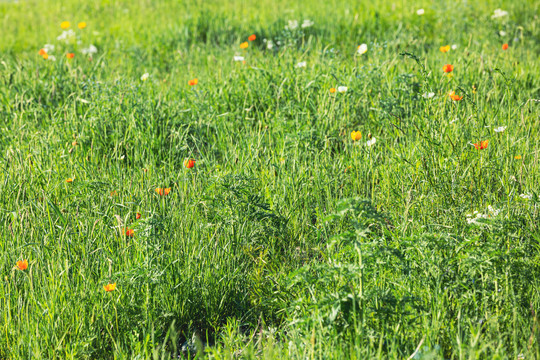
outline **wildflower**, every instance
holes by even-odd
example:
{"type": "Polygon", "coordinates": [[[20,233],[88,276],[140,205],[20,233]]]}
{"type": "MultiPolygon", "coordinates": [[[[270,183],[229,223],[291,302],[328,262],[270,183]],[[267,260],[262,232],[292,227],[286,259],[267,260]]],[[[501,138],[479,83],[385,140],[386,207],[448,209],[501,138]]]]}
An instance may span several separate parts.
{"type": "Polygon", "coordinates": [[[347,91],[348,89],[347,87],[343,86],[339,86],[337,89],[338,92],[343,93],[347,91]]]}
{"type": "Polygon", "coordinates": [[[184,162],[184,166],[189,169],[193,168],[195,165],[195,160],[191,159],[186,159],[184,162]]]}
{"type": "Polygon", "coordinates": [[[155,191],[161,196],[165,196],[169,194],[171,190],[171,188],[156,188],[155,191]]]}
{"type": "Polygon", "coordinates": [[[117,192],[118,191],[114,190],[110,192],[110,196],[112,197],[117,196],[117,192]]]}
{"type": "Polygon", "coordinates": [[[362,134],[361,131],[352,131],[351,133],[351,137],[353,141],[357,141],[361,139],[362,138],[362,134]]]}
{"type": "Polygon", "coordinates": [[[249,41],[253,41],[256,40],[256,36],[257,35],[253,34],[249,36],[248,39],[249,41]]]}
{"type": "Polygon", "coordinates": [[[502,37],[506,36],[506,32],[502,30],[500,30],[499,33],[500,36],[502,37]]]}
{"type": "Polygon", "coordinates": [[[455,50],[459,47],[455,44],[453,44],[451,47],[452,50],[455,50]]]}
{"type": "Polygon", "coordinates": [[[451,91],[449,94],[450,98],[454,101],[459,101],[463,99],[463,96],[460,96],[456,95],[454,91],[451,91]]]}
{"type": "Polygon", "coordinates": [[[75,180],[72,178],[67,178],[65,181],[68,183],[71,183],[75,180]]]}
{"type": "Polygon", "coordinates": [[[68,29],[71,25],[69,21],[66,21],[62,22],[60,26],[61,26],[61,28],[65,30],[66,29],[68,29]]]}
{"type": "Polygon", "coordinates": [[[145,73],[141,76],[140,80],[141,78],[141,81],[146,81],[149,77],[149,73],[145,73]]]}
{"type": "Polygon", "coordinates": [[[530,194],[520,194],[519,196],[523,199],[527,200],[531,200],[532,199],[532,195],[530,194]]]}
{"type": "Polygon", "coordinates": [[[16,262],[16,268],[22,271],[26,270],[28,267],[28,262],[25,258],[24,260],[20,260],[16,262]]]}
{"type": "Polygon", "coordinates": [[[128,237],[133,237],[134,235],[134,230],[132,229],[124,229],[125,231],[125,236],[128,237]]]}
{"type": "Polygon", "coordinates": [[[304,20],[301,26],[302,28],[306,28],[310,27],[314,25],[314,22],[308,19],[304,19],[304,20]]]}
{"type": "Polygon", "coordinates": [[[522,159],[522,156],[521,155],[518,155],[514,156],[515,161],[516,160],[518,160],[522,159]]]}
{"type": "Polygon", "coordinates": [[[248,48],[249,44],[248,42],[244,42],[240,44],[240,48],[243,49],[244,49],[248,48]]]}
{"type": "Polygon", "coordinates": [[[43,51],[44,49],[46,53],[50,53],[54,51],[55,46],[51,44],[45,44],[43,48],[43,51]]]}
{"type": "Polygon", "coordinates": [[[81,29],[83,29],[87,27],[87,26],[86,22],[79,22],[78,24],[78,28],[81,29]]]}
{"type": "Polygon", "coordinates": [[[446,46],[439,47],[441,48],[439,50],[443,53],[445,53],[449,51],[450,49],[450,45],[446,45],[446,46]]]}
{"type": "Polygon", "coordinates": [[[443,70],[445,73],[449,73],[453,71],[454,70],[454,66],[450,64],[446,64],[443,66],[443,70]]]}
{"type": "Polygon", "coordinates": [[[494,129],[494,131],[498,133],[503,132],[504,132],[507,127],[508,126],[501,126],[494,129]]]}
{"type": "Polygon", "coordinates": [[[425,12],[423,8],[419,9],[416,11],[417,16],[418,14],[419,16],[424,15],[425,12]]]}
{"type": "Polygon", "coordinates": [[[141,218],[142,215],[138,212],[136,214],[136,218],[137,220],[141,218]]]}
{"type": "Polygon", "coordinates": [[[90,44],[88,48],[85,48],[81,49],[81,52],[86,55],[90,55],[98,52],[97,48],[94,45],[90,44]]]}
{"type": "Polygon", "coordinates": [[[234,56],[234,61],[245,61],[245,58],[242,56],[234,56]]]}
{"type": "Polygon", "coordinates": [[[427,93],[425,93],[421,96],[425,98],[430,98],[434,97],[435,93],[431,92],[427,93]]]}
{"type": "Polygon", "coordinates": [[[473,95],[474,94],[476,94],[477,90],[477,88],[473,83],[472,88],[473,95]]]}
{"type": "Polygon", "coordinates": [[[336,91],[336,89],[334,88],[330,88],[329,92],[330,90],[330,93],[335,93],[336,91]]]}
{"type": "Polygon", "coordinates": [[[74,53],[67,53],[66,56],[66,58],[71,59],[73,59],[75,55],[74,53]]]}
{"type": "Polygon", "coordinates": [[[357,51],[358,54],[361,55],[365,54],[368,50],[367,44],[362,44],[358,46],[357,51]]]}
{"type": "Polygon", "coordinates": [[[56,57],[52,55],[46,55],[48,56],[43,58],[46,59],[47,59],[51,61],[56,61],[56,57]]]}
{"type": "Polygon", "coordinates": [[[300,62],[295,65],[296,68],[301,68],[306,67],[307,63],[304,61],[302,62],[300,62]]]}
{"type": "Polygon", "coordinates": [[[488,140],[483,140],[485,141],[481,141],[478,143],[474,143],[475,149],[480,150],[486,149],[488,146],[488,140]]]}
{"type": "Polygon", "coordinates": [[[193,86],[198,84],[198,79],[196,78],[188,81],[188,85],[193,86]]]}
{"type": "Polygon", "coordinates": [[[57,40],[66,42],[67,43],[71,41],[76,35],[74,31],[70,29],[71,30],[63,31],[62,34],[57,37],[57,40]]]}
{"type": "Polygon", "coordinates": [[[505,50],[507,50],[509,46],[506,42],[505,44],[502,45],[502,49],[505,50]]]}
{"type": "Polygon", "coordinates": [[[376,142],[376,138],[372,137],[374,138],[372,138],[366,142],[367,147],[368,146],[371,146],[375,144],[376,142]]]}
{"type": "Polygon", "coordinates": [[[496,9],[495,11],[494,9],[494,14],[490,17],[493,19],[503,17],[508,15],[508,12],[500,9],[496,9]]]}
{"type": "Polygon", "coordinates": [[[287,25],[285,27],[286,30],[293,30],[297,28],[298,26],[298,21],[294,20],[289,20],[287,25]]]}
{"type": "Polygon", "coordinates": [[[47,55],[47,54],[46,50],[42,48],[42,49],[39,50],[39,55],[43,56],[47,55]]]}
{"type": "Polygon", "coordinates": [[[116,283],[110,283],[104,286],[104,290],[107,292],[110,292],[116,290],[116,283]]]}

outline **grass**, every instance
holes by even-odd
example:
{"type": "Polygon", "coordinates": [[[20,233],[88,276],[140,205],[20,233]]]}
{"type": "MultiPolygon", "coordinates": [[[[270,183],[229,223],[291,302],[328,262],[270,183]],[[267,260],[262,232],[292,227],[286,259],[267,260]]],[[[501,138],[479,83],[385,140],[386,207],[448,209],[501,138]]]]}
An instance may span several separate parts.
{"type": "Polygon", "coordinates": [[[539,194],[540,39],[539,4],[533,1],[440,2],[436,3],[376,1],[354,4],[343,2],[135,1],[105,0],[93,2],[20,0],[0,2],[0,245],[0,359],[67,359],[274,358],[527,359],[540,357],[540,265],[539,194]],[[67,41],[59,40],[61,22],[68,20],[75,35],[67,41]],[[56,61],[44,60],[37,51],[51,43],[56,61]],[[258,36],[244,51],[238,46],[252,34],[258,36]],[[509,12],[505,17],[491,18],[497,7],[509,12]],[[98,51],[90,56],[81,52],[92,43],[98,51]],[[455,65],[450,77],[441,70],[446,63],[455,65]],[[21,271],[15,264],[27,258],[29,267],[21,271]],[[449,99],[450,90],[464,97],[459,102],[449,99]],[[488,140],[488,147],[478,151],[473,144],[488,140]],[[355,52],[362,42],[369,47],[364,55],[355,52]],[[448,44],[458,46],[443,54],[438,48],[448,44]],[[362,139],[353,142],[351,131],[361,131],[362,139]],[[158,195],[156,188],[171,188],[169,195],[158,195]],[[193,169],[183,166],[186,159],[196,160],[193,169]],[[108,283],[116,283],[116,291],[105,292],[108,283]],[[344,85],[346,92],[329,92],[344,85]],[[302,28],[305,19],[314,23],[302,28]]]}

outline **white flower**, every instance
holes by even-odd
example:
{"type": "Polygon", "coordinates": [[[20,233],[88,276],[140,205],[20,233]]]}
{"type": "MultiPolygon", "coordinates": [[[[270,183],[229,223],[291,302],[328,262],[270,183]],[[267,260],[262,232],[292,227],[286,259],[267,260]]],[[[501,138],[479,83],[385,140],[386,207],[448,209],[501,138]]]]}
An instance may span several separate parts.
{"type": "Polygon", "coordinates": [[[75,33],[73,30],[69,29],[70,30],[64,31],[57,37],[58,42],[59,41],[65,41],[66,43],[71,41],[71,39],[75,37],[76,34],[75,33]]]}
{"type": "Polygon", "coordinates": [[[47,59],[50,61],[56,61],[56,57],[52,55],[49,55],[47,59]]]}
{"type": "Polygon", "coordinates": [[[269,40],[267,43],[267,49],[269,50],[273,49],[274,45],[272,41],[273,40],[269,40]]]}
{"type": "Polygon", "coordinates": [[[299,68],[306,67],[307,63],[306,61],[302,61],[304,62],[300,62],[295,65],[296,68],[299,68]]]}
{"type": "Polygon", "coordinates": [[[48,54],[54,51],[55,46],[51,44],[45,44],[43,48],[47,53],[48,54]]]}
{"type": "Polygon", "coordinates": [[[495,11],[494,9],[494,14],[490,17],[493,19],[503,17],[508,15],[508,12],[500,9],[496,9],[495,11]]]}
{"type": "Polygon", "coordinates": [[[424,15],[425,12],[423,8],[422,8],[420,9],[419,9],[416,11],[417,15],[422,16],[420,15],[424,15]]]}
{"type": "Polygon", "coordinates": [[[242,56],[234,56],[234,61],[243,61],[246,59],[242,56]]]}
{"type": "Polygon", "coordinates": [[[86,55],[87,54],[91,55],[92,54],[97,53],[98,50],[97,49],[94,45],[90,44],[88,48],[83,48],[81,51],[82,53],[86,55]]]}
{"type": "Polygon", "coordinates": [[[144,73],[141,77],[140,79],[143,81],[146,81],[149,77],[149,73],[144,73]]]}
{"type": "Polygon", "coordinates": [[[455,50],[459,47],[455,44],[451,46],[452,51],[453,50],[455,50]]]}
{"type": "Polygon", "coordinates": [[[434,97],[435,93],[431,92],[427,93],[424,93],[422,96],[425,98],[430,98],[434,97]]]}
{"type": "Polygon", "coordinates": [[[305,19],[302,24],[301,27],[304,28],[310,27],[314,25],[314,22],[308,19],[305,19]]]}
{"type": "Polygon", "coordinates": [[[285,29],[289,30],[293,30],[297,28],[298,26],[298,21],[296,20],[289,20],[288,23],[289,24],[285,26],[285,29]]]}
{"type": "Polygon", "coordinates": [[[519,196],[523,199],[530,200],[532,199],[532,195],[530,194],[520,194],[519,196]]]}
{"type": "Polygon", "coordinates": [[[373,138],[367,141],[366,144],[367,146],[371,146],[375,144],[376,143],[376,139],[374,136],[373,138]]]}
{"type": "Polygon", "coordinates": [[[349,89],[345,86],[339,86],[337,89],[338,92],[343,93],[347,91],[349,89]]]}
{"type": "Polygon", "coordinates": [[[358,46],[357,53],[361,55],[366,53],[368,50],[367,44],[360,44],[362,45],[358,46]]]}
{"type": "Polygon", "coordinates": [[[506,36],[506,32],[502,30],[500,30],[499,33],[500,36],[502,37],[506,36]]]}
{"type": "Polygon", "coordinates": [[[494,131],[498,133],[503,132],[504,132],[507,127],[508,126],[501,126],[494,129],[494,131]]]}

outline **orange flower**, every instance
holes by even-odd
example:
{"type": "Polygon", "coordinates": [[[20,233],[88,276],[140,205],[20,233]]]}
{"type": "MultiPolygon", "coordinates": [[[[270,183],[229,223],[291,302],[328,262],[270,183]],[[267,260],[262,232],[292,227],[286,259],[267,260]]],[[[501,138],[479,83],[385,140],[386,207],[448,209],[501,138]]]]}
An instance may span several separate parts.
{"type": "Polygon", "coordinates": [[[45,53],[45,54],[42,55],[43,59],[46,60],[49,58],[49,55],[45,53]]]}
{"type": "Polygon", "coordinates": [[[359,131],[352,131],[351,133],[351,137],[353,141],[357,141],[361,139],[362,137],[362,133],[359,131]]]}
{"type": "Polygon", "coordinates": [[[193,86],[198,84],[198,79],[196,78],[188,81],[188,85],[193,86]]]}
{"type": "Polygon", "coordinates": [[[189,169],[193,168],[195,164],[195,160],[191,159],[186,159],[184,162],[184,166],[189,169]]]}
{"type": "Polygon", "coordinates": [[[454,67],[454,66],[450,64],[447,64],[443,66],[443,70],[445,73],[449,73],[453,71],[454,67]]]}
{"type": "Polygon", "coordinates": [[[71,183],[75,180],[72,178],[67,178],[65,181],[68,183],[71,183]]]}
{"type": "Polygon", "coordinates": [[[254,34],[253,34],[249,36],[248,39],[250,41],[254,41],[256,39],[256,35],[254,34]]]}
{"type": "Polygon", "coordinates": [[[244,42],[240,44],[240,48],[243,49],[244,49],[248,48],[249,44],[248,42],[244,42]]]}
{"type": "Polygon", "coordinates": [[[460,96],[456,95],[454,91],[453,91],[449,93],[450,98],[454,101],[459,101],[463,99],[463,96],[460,96]]]}
{"type": "Polygon", "coordinates": [[[86,28],[87,25],[86,22],[80,22],[79,24],[78,22],[78,27],[79,29],[83,29],[86,28]]]}
{"type": "Polygon", "coordinates": [[[440,51],[443,53],[445,53],[449,51],[450,49],[450,45],[448,45],[440,47],[440,51]]]}
{"type": "Polygon", "coordinates": [[[161,196],[165,196],[169,194],[171,190],[171,188],[156,188],[155,191],[161,196]]]}
{"type": "Polygon", "coordinates": [[[125,236],[128,237],[133,237],[134,235],[134,230],[132,229],[124,229],[125,231],[125,236]]]}
{"type": "Polygon", "coordinates": [[[522,159],[522,156],[521,155],[517,155],[513,158],[516,160],[518,160],[522,159]]]}
{"type": "Polygon", "coordinates": [[[28,267],[28,261],[25,259],[21,261],[17,261],[16,265],[19,270],[23,271],[27,269],[28,267]]]}
{"type": "Polygon", "coordinates": [[[336,91],[336,89],[334,88],[330,88],[329,92],[330,90],[330,93],[335,93],[336,91]]]}
{"type": "Polygon", "coordinates": [[[507,50],[509,46],[506,42],[505,44],[502,45],[502,49],[505,50],[507,50]]]}
{"type": "Polygon", "coordinates": [[[480,150],[486,149],[488,146],[488,140],[484,140],[474,144],[475,148],[475,149],[480,150]]]}
{"type": "Polygon", "coordinates": [[[42,48],[42,49],[39,50],[39,55],[43,56],[46,55],[47,55],[47,54],[46,50],[42,48]]]}
{"type": "Polygon", "coordinates": [[[116,283],[110,283],[104,286],[104,290],[107,292],[110,292],[116,290],[116,283]]]}
{"type": "Polygon", "coordinates": [[[62,22],[60,26],[61,26],[62,30],[63,28],[64,30],[69,28],[71,24],[70,23],[69,21],[65,21],[63,22],[62,22]]]}
{"type": "Polygon", "coordinates": [[[73,59],[75,55],[74,53],[67,53],[66,56],[68,59],[73,59]]]}
{"type": "Polygon", "coordinates": [[[141,218],[141,214],[137,212],[136,214],[136,218],[137,220],[141,218]]]}

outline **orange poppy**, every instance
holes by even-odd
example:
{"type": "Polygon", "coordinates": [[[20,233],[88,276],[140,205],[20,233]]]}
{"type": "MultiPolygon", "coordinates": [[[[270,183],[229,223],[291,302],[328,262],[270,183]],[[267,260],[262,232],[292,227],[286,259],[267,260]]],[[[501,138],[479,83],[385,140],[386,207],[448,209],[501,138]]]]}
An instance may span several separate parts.
{"type": "Polygon", "coordinates": [[[132,229],[124,229],[125,231],[125,236],[128,237],[133,237],[134,235],[134,230],[132,229]]]}
{"type": "Polygon", "coordinates": [[[65,181],[68,183],[71,183],[75,180],[72,178],[67,178],[65,181]]]}
{"type": "Polygon", "coordinates": [[[67,53],[66,56],[68,59],[73,59],[75,55],[74,53],[67,53]]]}
{"type": "Polygon", "coordinates": [[[335,88],[331,88],[329,91],[331,92],[329,93],[335,93],[336,91],[336,89],[335,88]]]}
{"type": "Polygon", "coordinates": [[[156,188],[155,191],[161,196],[165,196],[169,194],[171,190],[171,188],[156,188]]]}
{"type": "Polygon", "coordinates": [[[253,34],[249,36],[248,39],[250,41],[254,41],[256,39],[256,35],[254,34],[253,34]]]}
{"type": "Polygon", "coordinates": [[[188,85],[193,86],[198,84],[198,79],[196,78],[188,81],[188,85]]]}
{"type": "Polygon", "coordinates": [[[27,269],[28,267],[28,261],[25,259],[21,261],[17,261],[16,265],[19,270],[23,271],[27,269]]]}
{"type": "Polygon", "coordinates": [[[513,158],[516,160],[518,160],[522,159],[522,156],[521,155],[517,155],[513,158]]]}
{"type": "Polygon", "coordinates": [[[454,70],[454,66],[450,64],[446,64],[443,66],[443,70],[445,73],[449,73],[453,71],[454,70]]]}
{"type": "Polygon", "coordinates": [[[454,91],[453,91],[449,93],[450,98],[454,101],[459,101],[463,99],[463,96],[460,96],[456,95],[454,91]]]}
{"type": "Polygon", "coordinates": [[[440,47],[440,51],[443,53],[445,53],[449,51],[450,49],[450,45],[448,45],[440,47]]]}
{"type": "Polygon", "coordinates": [[[191,159],[186,159],[184,162],[184,166],[189,169],[193,168],[195,164],[195,160],[191,159]]]}
{"type": "Polygon", "coordinates": [[[361,131],[352,131],[351,133],[351,137],[353,141],[357,141],[361,139],[362,138],[362,134],[361,131]]]}
{"type": "Polygon", "coordinates": [[[488,140],[483,140],[485,141],[481,141],[478,143],[474,143],[475,149],[480,150],[486,149],[488,146],[488,140]]]}
{"type": "Polygon", "coordinates": [[[506,42],[505,44],[502,45],[502,49],[505,50],[507,50],[509,46],[506,42]]]}
{"type": "Polygon", "coordinates": [[[47,54],[46,50],[42,48],[42,49],[39,50],[39,55],[43,56],[46,55],[47,55],[47,54]]]}
{"type": "Polygon", "coordinates": [[[136,218],[137,220],[141,218],[142,215],[141,214],[137,212],[136,214],[136,218]]]}
{"type": "Polygon", "coordinates": [[[104,286],[104,290],[107,292],[110,292],[116,290],[116,283],[110,283],[104,286]]]}
{"type": "Polygon", "coordinates": [[[243,49],[244,49],[248,48],[249,44],[248,42],[244,42],[240,44],[240,48],[243,49]]]}

